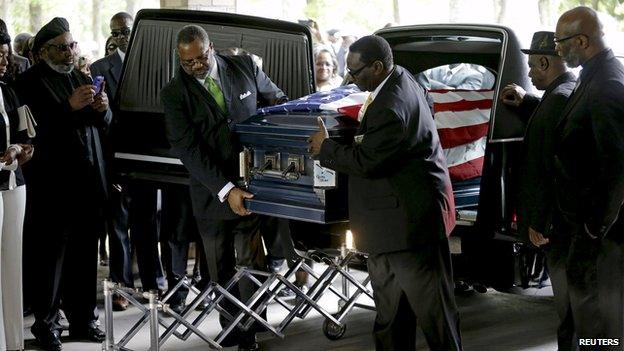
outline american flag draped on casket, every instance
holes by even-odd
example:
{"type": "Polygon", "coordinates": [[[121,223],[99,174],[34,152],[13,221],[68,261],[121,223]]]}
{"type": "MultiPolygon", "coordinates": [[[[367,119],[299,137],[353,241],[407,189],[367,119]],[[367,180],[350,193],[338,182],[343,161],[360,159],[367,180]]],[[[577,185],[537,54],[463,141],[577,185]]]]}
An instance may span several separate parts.
{"type": "MultiPolygon", "coordinates": [[[[433,90],[429,92],[434,104],[434,118],[447,161],[450,175],[452,181],[461,181],[475,178],[481,176],[493,97],[493,90],[433,90]]],[[[354,85],[348,85],[325,92],[318,92],[287,103],[257,110],[259,114],[273,114],[280,113],[328,111],[337,112],[356,118],[360,108],[368,96],[369,92],[362,92],[354,85]]]]}

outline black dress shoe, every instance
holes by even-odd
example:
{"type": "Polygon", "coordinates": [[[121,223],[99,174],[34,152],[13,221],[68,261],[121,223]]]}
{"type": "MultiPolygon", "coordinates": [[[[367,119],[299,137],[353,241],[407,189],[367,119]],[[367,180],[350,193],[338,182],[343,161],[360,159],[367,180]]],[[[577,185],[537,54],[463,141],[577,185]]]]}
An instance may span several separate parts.
{"type": "Polygon", "coordinates": [[[41,348],[47,351],[62,351],[62,344],[60,340],[60,332],[57,330],[51,330],[47,328],[43,327],[38,327],[34,325],[31,329],[32,334],[35,336],[37,342],[41,348]]]}
{"type": "Polygon", "coordinates": [[[83,327],[75,328],[70,325],[69,334],[70,338],[77,340],[82,340],[100,343],[104,341],[106,336],[105,332],[100,329],[94,324],[90,324],[83,327]]]}
{"type": "Polygon", "coordinates": [[[246,346],[240,345],[238,347],[238,351],[256,351],[260,350],[260,348],[259,343],[255,342],[253,344],[249,345],[244,345],[246,346]]]}
{"type": "Polygon", "coordinates": [[[259,344],[256,340],[256,339],[255,335],[252,335],[246,334],[241,337],[238,347],[238,351],[258,351],[260,348],[259,344]]]}

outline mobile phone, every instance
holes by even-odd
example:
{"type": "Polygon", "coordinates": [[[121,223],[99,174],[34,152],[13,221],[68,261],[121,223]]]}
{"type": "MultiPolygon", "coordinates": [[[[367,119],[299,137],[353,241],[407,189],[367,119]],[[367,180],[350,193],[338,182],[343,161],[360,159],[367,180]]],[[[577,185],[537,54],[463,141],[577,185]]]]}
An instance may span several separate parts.
{"type": "Polygon", "coordinates": [[[104,81],[104,77],[100,75],[97,76],[93,78],[93,86],[96,95],[100,93],[101,93],[102,88],[102,84],[104,81]]]}

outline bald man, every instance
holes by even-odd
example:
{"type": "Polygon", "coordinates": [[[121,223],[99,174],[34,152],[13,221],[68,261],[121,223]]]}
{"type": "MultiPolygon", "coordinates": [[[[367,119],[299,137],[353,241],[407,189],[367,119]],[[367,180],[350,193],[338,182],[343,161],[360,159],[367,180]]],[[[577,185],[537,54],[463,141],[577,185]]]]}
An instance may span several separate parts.
{"type": "Polygon", "coordinates": [[[623,281],[624,273],[624,220],[618,217],[624,199],[624,68],[605,43],[601,23],[595,11],[586,7],[577,7],[563,14],[557,23],[555,36],[556,50],[569,67],[583,66],[577,84],[564,110],[556,131],[558,140],[555,149],[555,169],[557,200],[557,208],[554,220],[555,230],[564,235],[568,235],[571,241],[567,264],[567,273],[573,318],[581,349],[623,349],[624,325],[623,281]],[[606,338],[619,339],[604,341],[612,346],[587,345],[590,339],[606,338]]]}

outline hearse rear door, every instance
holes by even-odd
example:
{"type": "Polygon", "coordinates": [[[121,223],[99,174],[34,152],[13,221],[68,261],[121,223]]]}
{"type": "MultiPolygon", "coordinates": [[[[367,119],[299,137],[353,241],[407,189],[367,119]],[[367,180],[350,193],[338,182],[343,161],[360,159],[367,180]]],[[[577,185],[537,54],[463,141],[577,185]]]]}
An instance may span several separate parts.
{"type": "Polygon", "coordinates": [[[307,27],[295,23],[234,14],[178,10],[140,10],[135,20],[133,31],[124,63],[122,77],[113,109],[114,113],[114,123],[113,127],[116,174],[121,177],[163,183],[187,183],[188,175],[181,162],[169,153],[169,145],[166,139],[163,109],[160,100],[160,91],[174,75],[179,64],[176,52],[176,34],[186,24],[198,24],[206,29],[216,50],[237,47],[261,57],[264,71],[290,98],[297,98],[314,92],[312,45],[310,32],[307,27]]]}
{"type": "Polygon", "coordinates": [[[503,87],[510,83],[515,83],[528,90],[532,89],[527,73],[526,55],[521,53],[518,40],[511,30],[503,26],[478,25],[444,24],[442,25],[421,25],[389,28],[380,30],[376,33],[386,39],[392,46],[396,63],[407,68],[415,75],[432,68],[460,62],[483,67],[495,75],[491,110],[481,179],[478,209],[458,211],[458,219],[464,224],[479,225],[489,234],[507,232],[511,229],[514,210],[513,197],[508,195],[513,193],[514,183],[511,168],[516,165],[520,142],[524,133],[525,123],[516,111],[499,102],[499,95],[503,87]],[[464,213],[468,219],[462,221],[464,213]]]}

